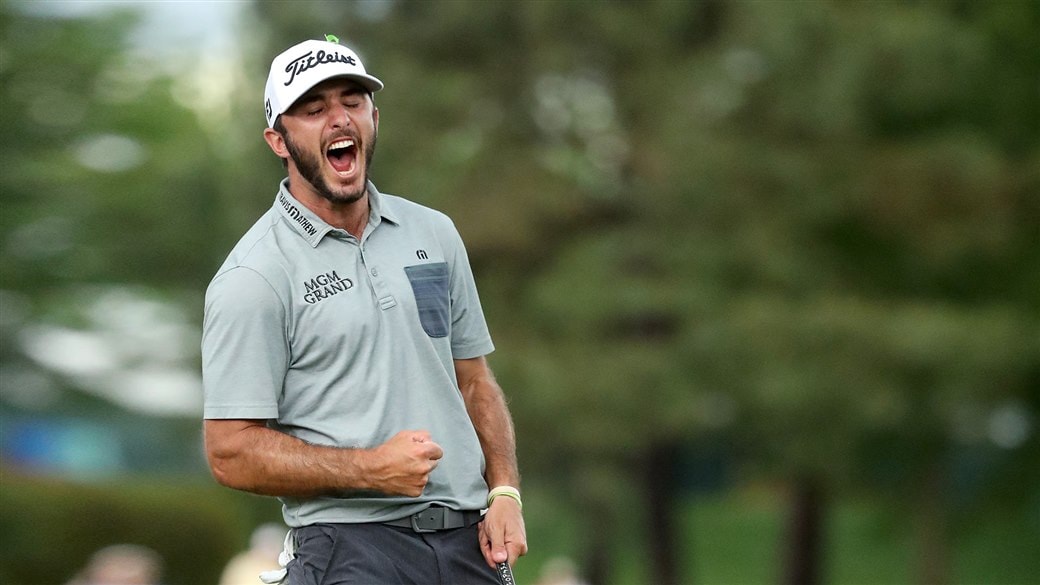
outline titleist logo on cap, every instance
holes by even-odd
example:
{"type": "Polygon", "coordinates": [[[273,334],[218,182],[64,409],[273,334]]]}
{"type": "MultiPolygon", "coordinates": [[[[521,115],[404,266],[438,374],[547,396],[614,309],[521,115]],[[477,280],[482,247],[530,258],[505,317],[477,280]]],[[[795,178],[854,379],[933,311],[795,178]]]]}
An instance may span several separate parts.
{"type": "Polygon", "coordinates": [[[311,88],[330,78],[346,78],[359,85],[371,94],[383,89],[383,84],[379,79],[368,74],[360,57],[352,49],[338,44],[338,39],[328,34],[325,40],[306,40],[283,51],[272,61],[265,87],[265,112],[268,126],[272,128],[277,119],[311,88]]]}
{"type": "Polygon", "coordinates": [[[343,63],[356,66],[357,62],[353,56],[343,54],[336,52],[327,52],[323,50],[318,50],[316,55],[312,50],[291,61],[286,66],[285,71],[289,76],[288,80],[284,82],[284,86],[289,86],[295,79],[300,74],[318,65],[332,63],[343,63]]]}

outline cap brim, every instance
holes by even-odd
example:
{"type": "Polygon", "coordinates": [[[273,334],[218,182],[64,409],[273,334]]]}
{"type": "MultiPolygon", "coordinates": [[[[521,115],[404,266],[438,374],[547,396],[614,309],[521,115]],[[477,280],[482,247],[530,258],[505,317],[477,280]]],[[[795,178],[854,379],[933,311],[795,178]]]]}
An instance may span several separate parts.
{"type": "Polygon", "coordinates": [[[331,79],[346,79],[355,82],[367,91],[371,93],[377,92],[383,89],[384,85],[382,81],[375,77],[370,75],[357,73],[344,73],[340,74],[332,75],[319,80],[303,89],[292,101],[279,111],[273,113],[269,121],[269,127],[272,127],[279,116],[289,110],[304,96],[313,88],[322,83],[331,79]]]}
{"type": "Polygon", "coordinates": [[[289,110],[312,89],[318,85],[332,79],[346,79],[357,83],[370,93],[374,93],[383,89],[384,85],[379,79],[369,75],[364,75],[356,73],[343,73],[345,74],[333,75],[320,80],[304,89],[294,101],[286,106],[278,115],[289,110]]]}
{"type": "Polygon", "coordinates": [[[372,93],[378,92],[384,88],[384,84],[379,79],[372,76],[355,73],[344,73],[346,74],[333,75],[319,81],[305,90],[300,95],[301,97],[317,85],[331,79],[347,79],[356,82],[368,91],[372,93]]]}

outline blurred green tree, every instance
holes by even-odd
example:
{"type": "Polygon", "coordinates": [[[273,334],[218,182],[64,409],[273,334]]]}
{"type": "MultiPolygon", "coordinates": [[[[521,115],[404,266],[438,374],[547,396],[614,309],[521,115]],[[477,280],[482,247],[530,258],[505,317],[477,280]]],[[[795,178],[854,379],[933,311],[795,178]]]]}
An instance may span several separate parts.
{"type": "Polygon", "coordinates": [[[296,6],[258,3],[259,18],[271,26],[273,51],[330,27],[362,53],[388,86],[376,99],[383,111],[376,181],[386,188],[450,212],[468,242],[503,355],[495,357],[520,425],[525,469],[569,477],[566,487],[588,524],[589,573],[597,583],[610,580],[605,547],[617,523],[610,517],[634,488],[643,494],[652,582],[678,582],[684,573],[668,511],[682,481],[674,473],[683,446],[728,441],[746,477],[781,478],[792,486],[791,549],[782,572],[787,583],[823,580],[822,535],[828,494],[883,490],[913,514],[920,531],[917,578],[925,583],[949,580],[948,547],[956,522],[1005,499],[1010,484],[1036,485],[1036,436],[1038,348],[1038,142],[1036,4],[1027,2],[882,4],[705,2],[688,3],[400,2],[296,6]],[[950,483],[960,461],[976,450],[1001,463],[972,481],[972,506],[952,506],[966,487],[950,483]]]}
{"type": "MultiPolygon", "coordinates": [[[[131,47],[129,39],[138,17],[132,10],[101,12],[96,18],[62,17],[39,12],[24,4],[6,3],[0,10],[0,130],[7,138],[0,145],[0,231],[4,240],[0,261],[0,334],[4,392],[0,414],[35,419],[58,415],[100,420],[134,434],[151,431],[133,421],[139,416],[79,390],[95,385],[86,371],[104,367],[92,353],[78,356],[83,369],[65,372],[48,365],[83,346],[44,345],[56,337],[40,334],[54,330],[97,337],[97,328],[118,322],[106,335],[122,334],[123,346],[136,337],[158,343],[153,353],[169,352],[161,366],[193,367],[197,356],[183,358],[178,335],[161,339],[133,327],[173,326],[180,332],[179,313],[197,313],[203,287],[227,240],[220,241],[224,216],[219,212],[222,168],[197,113],[179,97],[178,83],[155,58],[131,47]],[[139,319],[141,312],[169,314],[169,320],[139,319]]],[[[152,459],[200,468],[195,440],[165,443],[157,450],[169,453],[170,459],[151,452],[152,459]]],[[[148,369],[149,347],[127,348],[124,367],[148,369]]],[[[144,396],[154,390],[143,384],[135,391],[144,396]]],[[[179,422],[169,421],[176,434],[184,434],[179,422]]]]}
{"type": "Polygon", "coordinates": [[[154,287],[196,309],[205,283],[237,236],[268,206],[281,170],[260,139],[260,92],[270,56],[305,37],[336,32],[388,86],[375,99],[382,112],[374,179],[381,188],[449,212],[467,241],[500,352],[492,360],[511,398],[525,473],[559,488],[585,523],[586,574],[596,583],[611,582],[610,543],[621,540],[621,518],[636,493],[647,525],[631,541],[646,542],[648,582],[673,583],[697,576],[696,551],[682,551],[672,505],[694,478],[681,459],[692,449],[723,452],[739,480],[780,481],[791,494],[791,524],[781,579],[808,584],[825,579],[826,502],[834,495],[859,495],[891,501],[918,529],[916,581],[952,581],[951,541],[987,513],[1029,506],[1040,482],[1040,339],[1040,121],[1035,81],[1040,77],[1040,6],[1029,1],[872,3],[799,2],[397,2],[255,3],[241,88],[229,95],[230,124],[211,128],[174,100],[169,78],[135,77],[123,45],[127,15],[96,22],[38,20],[1,11],[0,128],[10,138],[0,145],[0,227],[5,237],[0,267],[6,307],[27,306],[29,318],[2,321],[4,365],[12,364],[18,327],[77,302],[81,283],[135,283],[154,287]]]}
{"type": "Polygon", "coordinates": [[[3,13],[3,96],[2,131],[17,139],[3,142],[2,227],[6,237],[0,272],[6,289],[28,293],[33,300],[83,283],[135,283],[161,288],[193,290],[204,284],[213,261],[211,235],[220,228],[220,215],[215,213],[221,166],[194,112],[174,99],[173,81],[153,64],[138,62],[126,45],[135,15],[122,11],[94,19],[35,17],[6,8],[3,13]]]}

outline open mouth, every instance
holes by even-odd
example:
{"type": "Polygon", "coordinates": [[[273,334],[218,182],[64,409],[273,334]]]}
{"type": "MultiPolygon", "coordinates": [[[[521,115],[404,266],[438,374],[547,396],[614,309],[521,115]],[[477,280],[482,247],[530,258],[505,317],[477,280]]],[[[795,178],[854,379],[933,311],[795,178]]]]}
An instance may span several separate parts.
{"type": "Polygon", "coordinates": [[[338,140],[332,143],[327,150],[326,156],[334,170],[340,175],[345,176],[352,174],[355,169],[357,161],[357,149],[353,139],[346,138],[338,140]]]}

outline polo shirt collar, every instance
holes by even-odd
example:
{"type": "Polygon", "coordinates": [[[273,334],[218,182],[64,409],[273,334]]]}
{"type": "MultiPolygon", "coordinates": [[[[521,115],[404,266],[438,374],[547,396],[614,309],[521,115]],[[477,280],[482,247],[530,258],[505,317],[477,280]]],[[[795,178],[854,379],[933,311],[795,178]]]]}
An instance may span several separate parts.
{"type": "Polygon", "coordinates": [[[383,220],[387,220],[393,224],[399,225],[400,221],[397,215],[389,205],[390,201],[386,200],[370,180],[367,185],[370,209],[370,216],[369,223],[375,227],[383,220]]]}
{"type": "MultiPolygon", "coordinates": [[[[274,203],[274,207],[294,230],[309,243],[312,247],[316,247],[325,236],[331,232],[346,233],[328,224],[295,198],[289,191],[289,181],[287,177],[281,181],[279,190],[274,203]]],[[[366,229],[375,229],[384,219],[395,225],[401,224],[398,218],[372,182],[368,181],[367,186],[370,211],[369,225],[366,229]]]]}

